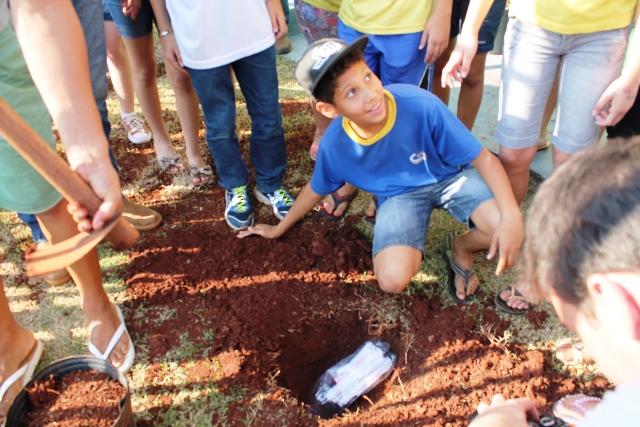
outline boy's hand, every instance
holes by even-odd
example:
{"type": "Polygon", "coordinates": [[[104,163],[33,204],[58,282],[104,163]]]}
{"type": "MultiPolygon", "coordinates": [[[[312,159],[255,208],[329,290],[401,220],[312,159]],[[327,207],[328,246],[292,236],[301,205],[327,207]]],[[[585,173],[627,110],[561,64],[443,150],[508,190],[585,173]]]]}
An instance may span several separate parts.
{"type": "Polygon", "coordinates": [[[516,258],[524,239],[524,227],[522,217],[519,210],[510,215],[504,215],[501,220],[493,235],[487,258],[492,260],[498,250],[500,252],[498,264],[496,270],[496,275],[499,275],[507,269],[513,266],[516,258]]]}
{"type": "Polygon", "coordinates": [[[454,50],[451,54],[449,60],[443,69],[441,77],[441,85],[443,88],[447,86],[453,88],[453,80],[460,82],[468,75],[472,61],[477,51],[478,41],[477,36],[472,36],[460,34],[454,50]]]}
{"type": "Polygon", "coordinates": [[[243,238],[254,234],[259,235],[265,238],[272,239],[280,237],[281,233],[277,233],[277,227],[275,226],[263,224],[257,224],[257,225],[250,227],[246,230],[241,231],[237,234],[239,238],[243,238]]]}
{"type": "Polygon", "coordinates": [[[422,50],[426,46],[427,50],[425,56],[425,63],[434,63],[448,47],[450,27],[450,19],[446,20],[436,19],[432,17],[425,26],[420,42],[419,49],[422,50]]]}
{"type": "Polygon", "coordinates": [[[279,0],[267,0],[266,4],[271,21],[274,34],[277,40],[278,39],[286,35],[288,30],[286,21],[282,7],[282,5],[279,0]]]}

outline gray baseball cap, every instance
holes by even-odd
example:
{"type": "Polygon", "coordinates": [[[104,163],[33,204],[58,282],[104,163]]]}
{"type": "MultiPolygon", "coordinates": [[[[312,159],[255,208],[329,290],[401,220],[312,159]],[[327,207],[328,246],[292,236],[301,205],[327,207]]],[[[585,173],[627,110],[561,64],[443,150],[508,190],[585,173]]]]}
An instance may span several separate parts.
{"type": "Polygon", "coordinates": [[[364,50],[368,42],[369,37],[365,35],[360,37],[350,44],[348,44],[342,40],[333,38],[322,39],[311,44],[304,53],[298,63],[295,69],[294,74],[299,84],[312,96],[321,79],[334,64],[343,57],[355,50],[364,50]]]}

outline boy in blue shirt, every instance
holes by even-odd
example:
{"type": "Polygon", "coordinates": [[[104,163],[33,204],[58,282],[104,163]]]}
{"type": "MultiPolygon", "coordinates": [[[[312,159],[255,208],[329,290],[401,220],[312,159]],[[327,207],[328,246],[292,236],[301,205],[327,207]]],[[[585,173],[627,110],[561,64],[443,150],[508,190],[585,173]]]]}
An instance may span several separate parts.
{"type": "Polygon", "coordinates": [[[327,117],[334,119],[325,133],[310,183],[303,189],[288,214],[277,226],[257,225],[241,233],[239,237],[258,234],[268,238],[277,238],[314,207],[325,194],[330,194],[347,182],[377,196],[379,201],[374,232],[373,251],[374,272],[381,288],[388,292],[401,293],[419,270],[424,254],[424,244],[431,213],[434,208],[445,209],[459,221],[470,226],[471,230],[463,234],[450,234],[445,241],[443,254],[449,268],[449,286],[452,296],[459,301],[467,301],[478,290],[479,282],[473,270],[472,252],[489,248],[489,260],[500,250],[497,275],[513,264],[523,238],[522,217],[505,172],[498,159],[480,144],[443,103],[430,93],[412,85],[395,84],[384,87],[363,59],[362,54],[369,37],[363,36],[349,45],[339,39],[324,39],[309,46],[295,69],[296,80],[317,100],[316,108],[327,117]]]}

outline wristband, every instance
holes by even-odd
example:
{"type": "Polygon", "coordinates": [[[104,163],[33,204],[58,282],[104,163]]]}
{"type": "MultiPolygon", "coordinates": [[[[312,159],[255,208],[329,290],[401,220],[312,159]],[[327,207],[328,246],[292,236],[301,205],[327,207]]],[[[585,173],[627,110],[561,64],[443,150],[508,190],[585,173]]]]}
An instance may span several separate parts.
{"type": "Polygon", "coordinates": [[[168,29],[161,32],[159,32],[159,37],[164,37],[168,35],[169,34],[173,33],[172,27],[168,29]]]}

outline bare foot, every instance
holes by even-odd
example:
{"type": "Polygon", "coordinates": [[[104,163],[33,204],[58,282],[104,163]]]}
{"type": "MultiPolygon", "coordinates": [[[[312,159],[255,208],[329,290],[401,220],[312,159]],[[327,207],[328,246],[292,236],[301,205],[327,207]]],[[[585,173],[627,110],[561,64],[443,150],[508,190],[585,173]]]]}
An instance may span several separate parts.
{"type": "MultiPolygon", "coordinates": [[[[29,331],[21,328],[9,336],[4,336],[0,343],[0,385],[2,385],[7,378],[13,374],[22,366],[36,344],[35,336],[29,331]]],[[[17,381],[13,386],[6,391],[0,403],[0,425],[4,424],[4,419],[13,401],[22,388],[20,381],[17,381]]]]}
{"type": "MultiPolygon", "coordinates": [[[[106,307],[99,309],[84,310],[89,325],[91,341],[101,353],[105,352],[113,336],[119,327],[121,323],[114,305],[109,302],[106,307]]],[[[130,345],[128,336],[125,332],[107,358],[115,367],[121,366],[124,360],[130,345]]]]}
{"type": "MultiPolygon", "coordinates": [[[[461,239],[469,232],[455,236],[451,242],[452,257],[460,266],[466,270],[470,269],[473,265],[473,261],[472,252],[465,251],[462,247],[461,239]]],[[[475,272],[467,284],[463,278],[456,274],[455,279],[456,294],[459,299],[463,300],[468,296],[474,294],[480,285],[480,282],[475,272]]]]}
{"type": "MultiPolygon", "coordinates": [[[[511,295],[511,289],[507,289],[500,293],[500,298],[510,307],[519,310],[526,310],[531,308],[531,304],[528,302],[521,299],[514,298],[510,299],[511,295]]],[[[528,284],[523,282],[516,283],[516,288],[527,300],[533,300],[526,294],[529,289],[528,284]]]]}

